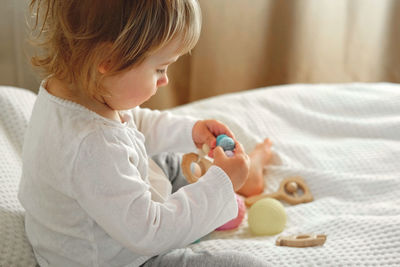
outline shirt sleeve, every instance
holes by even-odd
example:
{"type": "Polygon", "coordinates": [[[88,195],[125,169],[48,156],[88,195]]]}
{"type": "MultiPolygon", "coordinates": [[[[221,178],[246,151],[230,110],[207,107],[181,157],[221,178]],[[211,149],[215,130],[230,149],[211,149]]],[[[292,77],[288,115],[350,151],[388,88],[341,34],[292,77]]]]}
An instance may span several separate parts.
{"type": "Polygon", "coordinates": [[[196,149],[192,137],[192,129],[197,120],[191,117],[175,115],[170,112],[166,111],[151,110],[146,108],[137,108],[132,109],[133,117],[137,128],[145,137],[146,141],[145,143],[147,152],[151,155],[154,155],[163,152],[183,152],[185,153],[194,151],[196,149]]]}
{"type": "Polygon", "coordinates": [[[206,174],[196,183],[183,187],[172,195],[163,203],[152,201],[149,186],[141,176],[138,167],[139,162],[132,161],[131,151],[117,142],[107,140],[103,133],[95,132],[85,138],[81,145],[75,161],[72,182],[72,189],[79,204],[87,213],[106,233],[129,249],[138,254],[152,256],[157,255],[171,249],[185,246],[205,235],[237,216],[238,208],[231,182],[223,170],[216,166],[212,166],[206,174]]]}

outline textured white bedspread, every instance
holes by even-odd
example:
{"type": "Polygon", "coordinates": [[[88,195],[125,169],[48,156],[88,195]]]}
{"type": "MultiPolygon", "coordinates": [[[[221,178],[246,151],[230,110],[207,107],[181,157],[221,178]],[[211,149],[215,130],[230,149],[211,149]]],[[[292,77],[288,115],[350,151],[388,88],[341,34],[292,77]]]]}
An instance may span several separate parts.
{"type": "MultiPolygon", "coordinates": [[[[282,234],[323,233],[329,235],[324,247],[302,248],[275,247],[276,236],[254,237],[249,231],[246,218],[239,229],[225,232],[214,232],[203,238],[201,242],[190,246],[195,251],[204,250],[215,251],[220,250],[249,252],[263,260],[269,266],[400,266],[400,84],[336,84],[332,85],[299,85],[272,87],[216,97],[173,109],[175,113],[189,114],[205,118],[216,118],[228,124],[248,151],[266,136],[274,142],[274,156],[265,176],[268,187],[266,192],[274,192],[283,178],[300,174],[307,182],[315,198],[314,202],[293,206],[285,205],[288,218],[287,226],[282,234]]],[[[36,266],[33,254],[24,234],[23,219],[23,210],[16,197],[21,169],[21,153],[23,138],[35,97],[30,91],[0,86],[0,266],[36,266]]]]}
{"type": "Polygon", "coordinates": [[[246,217],[239,229],[225,232],[214,232],[203,238],[201,242],[190,246],[194,251],[203,250],[217,251],[222,250],[247,251],[260,258],[272,266],[400,266],[400,86],[393,84],[361,84],[297,85],[273,87],[226,95],[194,103],[174,109],[174,112],[199,116],[203,118],[216,118],[228,124],[249,153],[256,143],[268,136],[273,142],[274,156],[265,176],[267,185],[266,192],[275,192],[284,177],[300,175],[305,179],[315,199],[313,202],[295,206],[285,205],[288,218],[287,225],[282,235],[305,233],[327,233],[327,241],[323,247],[303,248],[279,247],[275,245],[276,236],[255,237],[250,233],[246,217]]]}

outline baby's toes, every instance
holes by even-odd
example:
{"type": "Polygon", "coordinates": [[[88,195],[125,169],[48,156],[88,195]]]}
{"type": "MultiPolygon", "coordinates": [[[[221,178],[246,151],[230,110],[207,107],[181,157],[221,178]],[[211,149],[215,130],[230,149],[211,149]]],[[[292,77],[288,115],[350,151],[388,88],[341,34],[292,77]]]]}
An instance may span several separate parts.
{"type": "Polygon", "coordinates": [[[266,138],[265,140],[264,138],[263,144],[267,145],[269,147],[273,146],[272,145],[272,141],[268,138],[266,138]]]}

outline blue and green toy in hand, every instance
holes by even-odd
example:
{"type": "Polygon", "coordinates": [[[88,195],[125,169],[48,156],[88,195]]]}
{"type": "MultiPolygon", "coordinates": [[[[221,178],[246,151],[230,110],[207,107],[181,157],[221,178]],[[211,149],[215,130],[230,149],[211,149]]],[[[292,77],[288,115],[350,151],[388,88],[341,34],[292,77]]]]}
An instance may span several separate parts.
{"type": "Polygon", "coordinates": [[[216,145],[222,147],[225,153],[228,157],[230,157],[234,155],[234,153],[233,151],[235,147],[235,143],[233,139],[230,137],[224,134],[220,134],[222,135],[218,135],[216,139],[216,145]]]}

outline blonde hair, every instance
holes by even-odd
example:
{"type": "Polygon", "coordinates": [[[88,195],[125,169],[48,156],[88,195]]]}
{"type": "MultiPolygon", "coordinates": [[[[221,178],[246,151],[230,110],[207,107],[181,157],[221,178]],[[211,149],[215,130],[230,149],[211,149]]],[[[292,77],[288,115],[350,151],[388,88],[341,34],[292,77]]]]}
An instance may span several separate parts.
{"type": "Polygon", "coordinates": [[[38,46],[42,48],[42,54],[32,57],[32,64],[42,69],[44,76],[52,75],[61,80],[74,84],[80,89],[84,89],[90,94],[106,94],[99,81],[105,76],[97,71],[100,65],[107,61],[107,75],[115,75],[141,63],[149,56],[167,44],[175,38],[180,38],[181,44],[178,53],[184,54],[192,50],[199,38],[201,25],[201,13],[197,0],[57,0],[32,0],[29,7],[36,20],[31,30],[38,32],[34,37],[38,46]]]}

